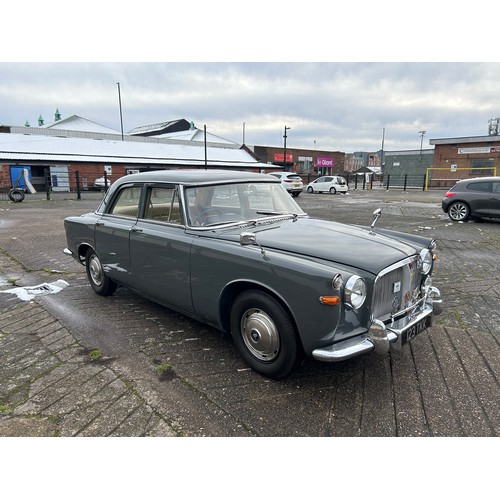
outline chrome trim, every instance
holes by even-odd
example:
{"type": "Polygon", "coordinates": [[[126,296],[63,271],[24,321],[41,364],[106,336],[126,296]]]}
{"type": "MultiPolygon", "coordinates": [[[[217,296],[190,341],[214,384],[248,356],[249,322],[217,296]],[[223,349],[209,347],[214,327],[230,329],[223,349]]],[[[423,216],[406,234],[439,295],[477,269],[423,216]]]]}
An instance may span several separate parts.
{"type": "Polygon", "coordinates": [[[390,351],[391,347],[400,350],[402,346],[402,335],[410,328],[427,317],[433,315],[439,315],[443,309],[440,291],[434,287],[429,287],[429,291],[426,295],[426,301],[419,310],[404,317],[387,324],[378,319],[373,319],[367,334],[334,344],[313,350],[312,356],[319,361],[334,362],[342,361],[374,350],[378,354],[385,355],[390,351]]]}

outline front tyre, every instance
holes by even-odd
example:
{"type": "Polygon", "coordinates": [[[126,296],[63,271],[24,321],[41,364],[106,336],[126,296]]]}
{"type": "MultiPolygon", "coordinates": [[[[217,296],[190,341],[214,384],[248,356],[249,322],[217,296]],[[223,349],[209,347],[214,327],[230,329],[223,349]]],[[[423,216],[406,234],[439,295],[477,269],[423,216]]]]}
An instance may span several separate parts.
{"type": "Polygon", "coordinates": [[[314,191],[312,187],[310,185],[307,189],[307,192],[311,194],[315,192],[314,191]]]}
{"type": "Polygon", "coordinates": [[[294,369],[300,358],[295,329],[289,314],[276,299],[264,292],[253,290],[244,292],[237,297],[232,307],[230,320],[232,336],[238,350],[247,363],[252,369],[269,378],[278,379],[285,377],[294,369]]]}
{"type": "Polygon", "coordinates": [[[470,210],[467,204],[460,202],[455,202],[450,205],[448,211],[448,215],[451,220],[458,222],[465,221],[469,218],[470,214],[470,210]]]}
{"type": "Polygon", "coordinates": [[[86,256],[86,266],[87,276],[90,284],[95,293],[99,295],[106,296],[112,295],[117,287],[118,284],[105,275],[101,262],[97,255],[93,249],[88,249],[86,256]]]}

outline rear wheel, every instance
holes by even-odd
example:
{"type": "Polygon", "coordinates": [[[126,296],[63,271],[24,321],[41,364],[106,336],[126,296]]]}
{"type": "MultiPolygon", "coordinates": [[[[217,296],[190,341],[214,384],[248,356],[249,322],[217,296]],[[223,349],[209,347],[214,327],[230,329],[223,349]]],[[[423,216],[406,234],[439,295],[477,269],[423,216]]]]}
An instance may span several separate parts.
{"type": "Polygon", "coordinates": [[[105,296],[112,295],[117,287],[118,284],[105,275],[101,262],[97,255],[93,249],[88,249],[86,256],[86,266],[87,276],[90,284],[95,293],[105,296]]]}
{"type": "Polygon", "coordinates": [[[458,201],[451,204],[448,210],[448,215],[451,220],[459,222],[460,221],[464,221],[468,219],[470,215],[470,210],[467,204],[458,201]]]}
{"type": "Polygon", "coordinates": [[[265,376],[275,379],[283,378],[294,369],[300,357],[294,326],[289,314],[275,298],[263,292],[255,290],[250,290],[243,293],[237,297],[231,311],[231,331],[235,344],[242,356],[251,368],[265,376]]]}
{"type": "Polygon", "coordinates": [[[335,187],[331,187],[329,191],[331,193],[329,194],[335,195],[336,193],[337,192],[335,187]]]}

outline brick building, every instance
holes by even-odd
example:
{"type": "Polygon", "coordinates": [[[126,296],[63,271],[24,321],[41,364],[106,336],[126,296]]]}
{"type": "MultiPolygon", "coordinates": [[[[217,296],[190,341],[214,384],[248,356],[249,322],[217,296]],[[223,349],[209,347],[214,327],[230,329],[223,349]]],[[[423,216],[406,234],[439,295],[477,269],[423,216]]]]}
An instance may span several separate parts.
{"type": "Polygon", "coordinates": [[[244,146],[253,153],[258,161],[282,170],[293,171],[302,174],[322,175],[339,174],[343,174],[345,170],[345,153],[337,151],[313,150],[290,148],[286,148],[286,161],[284,161],[284,147],[253,146],[244,146]]]}
{"type": "Polygon", "coordinates": [[[446,186],[452,185],[459,179],[471,177],[499,175],[500,171],[500,135],[492,134],[487,136],[440,139],[431,139],[429,143],[435,146],[432,168],[430,172],[433,185],[437,183],[446,186]]]}

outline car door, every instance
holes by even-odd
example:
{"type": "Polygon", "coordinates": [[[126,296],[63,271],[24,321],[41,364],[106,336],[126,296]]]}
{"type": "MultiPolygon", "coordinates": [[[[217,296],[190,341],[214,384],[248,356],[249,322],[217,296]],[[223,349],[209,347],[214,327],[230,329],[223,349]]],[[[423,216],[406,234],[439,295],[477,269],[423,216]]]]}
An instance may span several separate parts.
{"type": "Polygon", "coordinates": [[[181,311],[192,312],[190,269],[190,252],[193,236],[186,234],[182,209],[179,200],[178,188],[174,185],[165,185],[151,184],[145,186],[144,201],[144,213],[140,213],[139,217],[130,234],[130,256],[132,272],[133,287],[149,297],[165,305],[181,311]]]}
{"type": "Polygon", "coordinates": [[[334,187],[334,178],[330,176],[324,178],[323,188],[322,189],[326,192],[328,192],[333,185],[334,187]]]}
{"type": "Polygon", "coordinates": [[[129,240],[130,234],[137,221],[141,192],[141,185],[127,185],[119,189],[98,221],[95,226],[95,249],[106,273],[111,279],[124,284],[131,284],[131,265],[129,251],[129,240]]]}
{"type": "Polygon", "coordinates": [[[489,209],[491,217],[500,218],[500,180],[496,181],[495,179],[492,184],[492,190],[489,209]]]}
{"type": "Polygon", "coordinates": [[[489,217],[492,192],[492,181],[482,181],[480,182],[472,182],[467,185],[465,195],[466,199],[469,203],[471,210],[473,216],[485,217],[489,217]]]}

